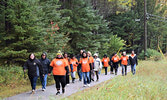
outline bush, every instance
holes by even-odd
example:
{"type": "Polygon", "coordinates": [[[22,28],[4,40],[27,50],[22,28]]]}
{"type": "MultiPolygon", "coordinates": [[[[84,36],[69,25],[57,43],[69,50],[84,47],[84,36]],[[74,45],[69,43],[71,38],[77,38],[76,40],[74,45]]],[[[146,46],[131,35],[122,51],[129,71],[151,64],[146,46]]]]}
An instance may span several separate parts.
{"type": "MultiPolygon", "coordinates": [[[[147,49],[146,56],[147,58],[157,61],[161,59],[162,58],[161,53],[153,49],[147,49]]],[[[138,58],[140,59],[144,59],[144,51],[143,51],[139,54],[138,58]]]]}

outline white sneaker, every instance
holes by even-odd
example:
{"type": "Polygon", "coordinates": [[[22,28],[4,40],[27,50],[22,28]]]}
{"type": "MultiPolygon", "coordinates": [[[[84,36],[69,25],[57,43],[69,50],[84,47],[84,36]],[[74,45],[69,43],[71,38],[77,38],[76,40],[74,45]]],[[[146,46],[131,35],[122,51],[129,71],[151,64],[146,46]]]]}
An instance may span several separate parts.
{"type": "Polygon", "coordinates": [[[88,87],[90,87],[90,84],[87,84],[88,87]]]}
{"type": "Polygon", "coordinates": [[[35,92],[35,90],[33,89],[31,94],[34,94],[35,92]]]}
{"type": "Polygon", "coordinates": [[[69,86],[69,84],[65,84],[68,86],[69,86]]]}
{"type": "Polygon", "coordinates": [[[84,84],[84,86],[82,87],[84,87],[88,86],[84,84]]]}
{"type": "Polygon", "coordinates": [[[42,89],[42,91],[45,91],[45,89],[42,89]]]}

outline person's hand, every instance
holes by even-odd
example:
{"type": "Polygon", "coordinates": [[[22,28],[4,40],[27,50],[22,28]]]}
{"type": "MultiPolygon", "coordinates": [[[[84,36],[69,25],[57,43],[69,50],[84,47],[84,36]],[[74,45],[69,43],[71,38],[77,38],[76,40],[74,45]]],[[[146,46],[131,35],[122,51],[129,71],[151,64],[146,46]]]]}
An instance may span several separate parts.
{"type": "Polygon", "coordinates": [[[42,76],[44,77],[46,75],[43,74],[42,76]]]}

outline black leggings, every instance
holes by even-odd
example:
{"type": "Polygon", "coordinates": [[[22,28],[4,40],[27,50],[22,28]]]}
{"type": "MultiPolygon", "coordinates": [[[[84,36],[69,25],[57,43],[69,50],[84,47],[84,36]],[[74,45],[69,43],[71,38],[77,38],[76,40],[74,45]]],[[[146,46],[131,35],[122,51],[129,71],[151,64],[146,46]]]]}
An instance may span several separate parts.
{"type": "Polygon", "coordinates": [[[114,63],[113,66],[114,70],[115,68],[115,72],[117,75],[118,67],[118,63],[114,63]]]}
{"type": "Polygon", "coordinates": [[[69,84],[70,82],[69,75],[66,74],[66,84],[69,84]]]}
{"type": "Polygon", "coordinates": [[[98,71],[95,71],[95,73],[98,81],[99,78],[98,71]]]}
{"type": "Polygon", "coordinates": [[[60,88],[60,83],[62,87],[64,90],[66,83],[66,76],[61,76],[63,75],[59,76],[61,75],[54,75],[54,79],[56,84],[56,87],[59,92],[60,88]]]}

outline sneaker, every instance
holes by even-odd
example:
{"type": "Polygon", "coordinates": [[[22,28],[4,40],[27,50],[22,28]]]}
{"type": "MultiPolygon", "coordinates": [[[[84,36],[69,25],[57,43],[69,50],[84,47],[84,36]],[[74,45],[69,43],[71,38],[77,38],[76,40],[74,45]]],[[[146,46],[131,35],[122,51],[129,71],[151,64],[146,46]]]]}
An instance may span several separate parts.
{"type": "Polygon", "coordinates": [[[90,84],[87,84],[88,87],[90,87],[90,84]]]}
{"type": "Polygon", "coordinates": [[[45,89],[42,89],[42,91],[45,91],[45,89]]]}
{"type": "Polygon", "coordinates": [[[69,84],[65,84],[68,86],[69,86],[69,84]]]}
{"type": "Polygon", "coordinates": [[[117,73],[114,74],[117,75],[117,73]]]}
{"type": "Polygon", "coordinates": [[[83,87],[86,87],[87,85],[85,83],[83,87]]]}
{"type": "Polygon", "coordinates": [[[35,92],[34,88],[32,91],[32,94],[36,93],[35,92]]]}
{"type": "Polygon", "coordinates": [[[59,90],[56,94],[57,95],[59,95],[60,94],[59,90]]]}
{"type": "Polygon", "coordinates": [[[64,94],[65,93],[65,89],[62,89],[62,93],[64,94]]]}

